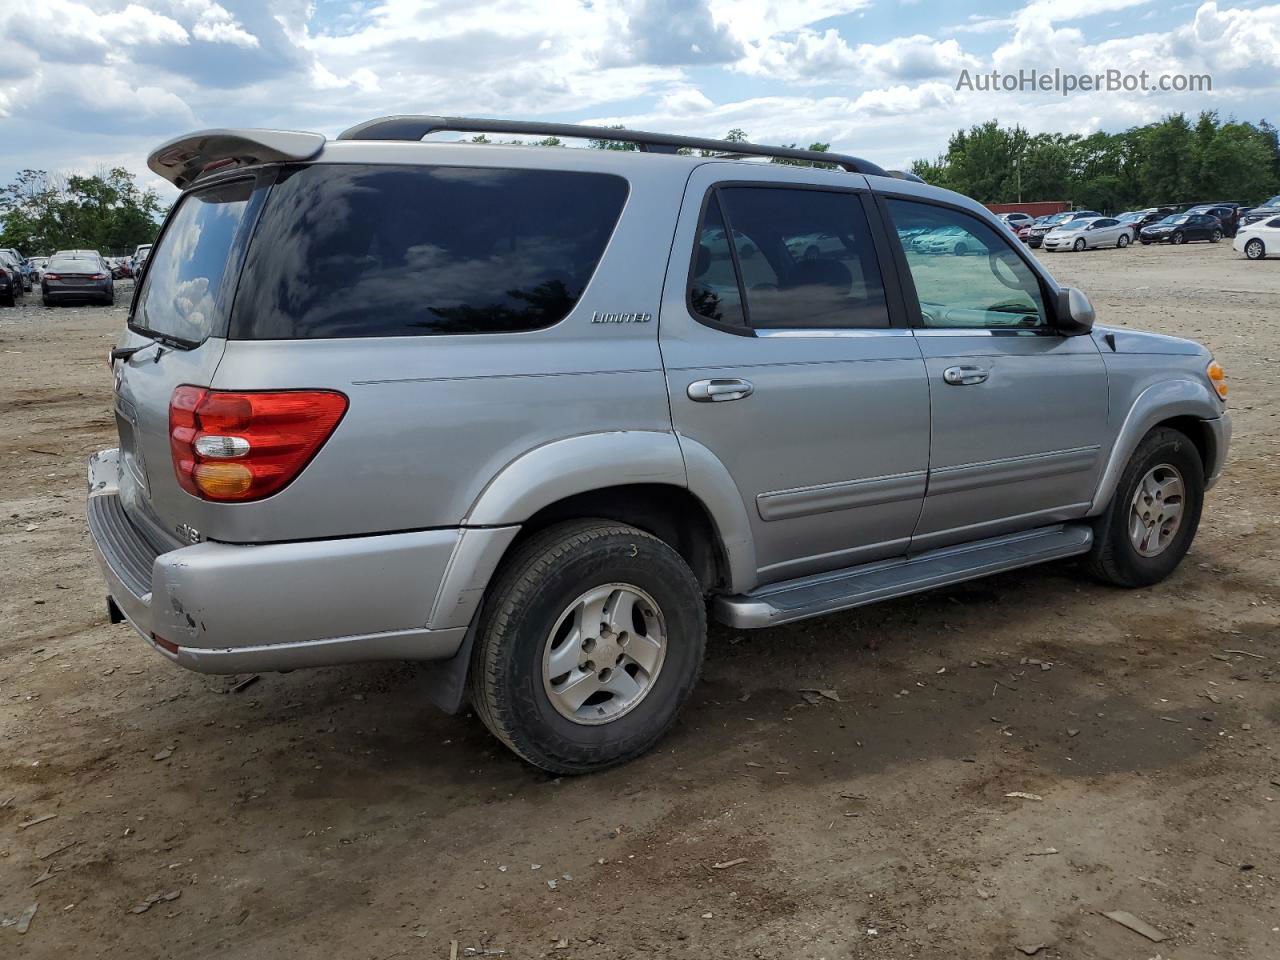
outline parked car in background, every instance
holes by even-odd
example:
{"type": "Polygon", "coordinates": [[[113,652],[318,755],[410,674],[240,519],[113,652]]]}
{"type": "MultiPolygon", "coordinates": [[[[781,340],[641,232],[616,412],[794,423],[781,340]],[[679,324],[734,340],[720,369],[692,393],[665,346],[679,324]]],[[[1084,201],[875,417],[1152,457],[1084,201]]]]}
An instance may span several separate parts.
{"type": "Polygon", "coordinates": [[[1042,238],[1041,236],[1037,236],[1033,244],[1031,233],[1036,227],[1047,219],[1044,215],[1020,224],[1014,230],[1015,235],[1023,242],[1033,246],[1039,246],[1042,238]]]}
{"type": "Polygon", "coordinates": [[[41,256],[42,257],[31,257],[28,261],[32,268],[34,273],[34,279],[37,284],[43,274],[44,268],[50,258],[41,256]]]}
{"type": "Polygon", "coordinates": [[[23,290],[32,290],[33,272],[22,255],[14,248],[0,248],[0,253],[6,254],[8,259],[16,266],[23,290]]]}
{"type": "Polygon", "coordinates": [[[1088,210],[1082,210],[1057,213],[1041,219],[1038,223],[1030,228],[1028,235],[1028,243],[1035,248],[1041,245],[1045,236],[1052,230],[1059,226],[1072,220],[1091,217],[1101,217],[1101,212],[1088,210]]]}
{"type": "Polygon", "coordinates": [[[41,282],[42,304],[47,307],[60,303],[72,301],[93,301],[107,306],[114,304],[114,282],[110,269],[100,256],[75,256],[64,254],[55,254],[46,266],[41,282]]]}
{"type": "Polygon", "coordinates": [[[11,307],[16,305],[17,298],[24,296],[24,287],[21,268],[11,254],[4,250],[0,250],[0,304],[11,307]]]}
{"type": "Polygon", "coordinates": [[[1078,252],[1087,249],[1106,247],[1127,247],[1132,240],[1130,230],[1114,218],[1099,217],[1095,218],[1078,218],[1059,224],[1043,238],[1043,246],[1047,251],[1070,250],[1078,252]]]}
{"type": "Polygon", "coordinates": [[[1019,227],[1029,224],[1036,218],[1031,215],[1024,212],[1008,212],[999,214],[998,217],[1006,223],[1015,233],[1019,227]]]}
{"type": "Polygon", "coordinates": [[[1233,241],[1233,249],[1243,253],[1249,260],[1260,260],[1270,257],[1280,257],[1280,211],[1276,215],[1266,220],[1252,222],[1240,229],[1233,241]]]}
{"type": "Polygon", "coordinates": [[[1246,226],[1259,221],[1280,215],[1280,194],[1270,198],[1260,205],[1250,208],[1242,212],[1239,226],[1246,226]]]}
{"type": "Polygon", "coordinates": [[[599,770],[643,754],[672,724],[698,682],[709,615],[737,630],[771,627],[1049,560],[1078,556],[1099,579],[1132,589],[1168,578],[1193,542],[1206,490],[1219,480],[1230,435],[1223,370],[1200,343],[1127,329],[1094,329],[1094,310],[1083,292],[1062,286],[975,200],[889,174],[857,157],[599,128],[521,124],[521,131],[822,162],[840,170],[745,162],[724,157],[423,142],[432,131],[507,133],[502,121],[399,116],[358,125],[334,141],[298,131],[222,130],[182,136],[155,149],[147,166],[183,190],[164,225],[111,363],[119,445],[89,462],[87,527],[109,591],[108,613],[172,663],[207,673],[251,673],[379,659],[435,660],[431,696],[454,712],[464,703],[519,757],[559,775],[599,770]],[[951,254],[925,255],[903,241],[928,229],[951,254]]]}
{"type": "Polygon", "coordinates": [[[1167,208],[1147,208],[1147,209],[1123,213],[1116,218],[1129,229],[1131,241],[1137,241],[1143,227],[1156,222],[1175,212],[1167,208]]]}
{"type": "Polygon", "coordinates": [[[1180,244],[1195,240],[1218,242],[1224,234],[1221,222],[1214,215],[1182,213],[1171,215],[1140,230],[1139,238],[1144,245],[1165,242],[1180,244]]]}
{"type": "Polygon", "coordinates": [[[1218,220],[1222,228],[1223,234],[1228,237],[1233,237],[1237,231],[1238,223],[1237,207],[1228,205],[1199,205],[1186,209],[1185,214],[1200,216],[1205,215],[1212,216],[1218,220]]]}
{"type": "Polygon", "coordinates": [[[130,258],[130,267],[131,273],[134,278],[138,278],[152,249],[153,244],[142,244],[137,246],[130,258]]]}

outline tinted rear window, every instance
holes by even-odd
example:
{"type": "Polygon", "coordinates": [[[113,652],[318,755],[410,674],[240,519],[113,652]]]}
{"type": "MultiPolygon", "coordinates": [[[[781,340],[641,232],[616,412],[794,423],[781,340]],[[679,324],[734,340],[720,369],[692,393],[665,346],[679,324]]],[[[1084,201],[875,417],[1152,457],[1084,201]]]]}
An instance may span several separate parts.
{"type": "Polygon", "coordinates": [[[47,272],[84,273],[94,273],[99,271],[99,262],[85,258],[55,258],[47,264],[47,272]]]}
{"type": "Polygon", "coordinates": [[[489,168],[314,164],[287,171],[273,189],[253,238],[239,292],[230,335],[244,339],[344,338],[516,332],[545,328],[563,319],[576,305],[601,257],[626,200],[627,181],[608,174],[489,168]]]}
{"type": "Polygon", "coordinates": [[[222,335],[234,290],[236,273],[251,217],[250,211],[262,194],[253,180],[239,180],[186,194],[180,201],[149,260],[131,322],[136,329],[198,343],[212,335],[222,335]]]}

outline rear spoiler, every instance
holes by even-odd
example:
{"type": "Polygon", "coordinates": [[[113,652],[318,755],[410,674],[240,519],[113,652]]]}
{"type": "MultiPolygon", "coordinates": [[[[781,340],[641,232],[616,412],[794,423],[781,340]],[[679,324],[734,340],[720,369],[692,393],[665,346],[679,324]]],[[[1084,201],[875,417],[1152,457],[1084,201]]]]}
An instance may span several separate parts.
{"type": "Polygon", "coordinates": [[[188,187],[204,173],[213,169],[267,163],[307,160],[319,153],[327,139],[322,134],[306,132],[266,129],[210,129],[183,135],[161,145],[148,156],[147,164],[151,170],[181,189],[188,187]]]}

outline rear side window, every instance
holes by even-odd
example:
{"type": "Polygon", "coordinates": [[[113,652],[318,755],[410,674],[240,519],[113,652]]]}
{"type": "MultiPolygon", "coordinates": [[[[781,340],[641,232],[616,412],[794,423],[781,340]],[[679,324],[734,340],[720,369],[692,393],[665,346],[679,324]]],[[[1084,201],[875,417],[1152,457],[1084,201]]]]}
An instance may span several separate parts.
{"type": "Polygon", "coordinates": [[[706,208],[690,283],[690,306],[696,314],[716,322],[745,322],[753,329],[885,328],[890,325],[881,274],[860,197],[850,193],[780,187],[734,186],[719,188],[706,208]]]}
{"type": "Polygon", "coordinates": [[[618,220],[627,195],[627,181],[614,175],[556,171],[424,166],[319,164],[288,169],[276,183],[255,231],[238,295],[230,336],[242,339],[354,338],[515,332],[542,329],[560,321],[575,307],[599,261],[618,220]]]}
{"type": "Polygon", "coordinates": [[[143,333],[151,333],[199,344],[212,335],[222,335],[234,290],[237,271],[251,217],[250,210],[260,202],[262,190],[255,190],[254,180],[239,180],[184,195],[165,227],[159,244],[150,257],[130,324],[143,333]]]}

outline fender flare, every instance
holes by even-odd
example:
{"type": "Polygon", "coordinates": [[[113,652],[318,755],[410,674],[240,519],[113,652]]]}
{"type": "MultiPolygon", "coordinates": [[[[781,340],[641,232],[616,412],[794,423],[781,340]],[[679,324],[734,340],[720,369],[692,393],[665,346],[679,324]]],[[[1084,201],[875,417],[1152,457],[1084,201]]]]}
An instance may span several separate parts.
{"type": "MultiPolygon", "coordinates": [[[[1158,423],[1180,416],[1190,416],[1202,420],[1215,420],[1223,415],[1221,402],[1208,386],[1193,380],[1181,378],[1159,382],[1148,387],[1137,397],[1127,413],[1116,437],[1087,515],[1094,516],[1101,514],[1109,504],[1125,468],[1141,440],[1158,423]]],[[[1209,463],[1215,462],[1217,451],[1210,450],[1209,463]]]]}
{"type": "Polygon", "coordinates": [[[502,526],[524,523],[539,510],[569,496],[613,486],[644,483],[662,483],[686,487],[686,472],[679,445],[673,434],[654,431],[615,431],[575,436],[552,441],[527,451],[503,467],[479,494],[462,521],[463,526],[502,526]]]}
{"type": "Polygon", "coordinates": [[[741,495],[727,468],[708,448],[694,440],[665,431],[616,431],[567,437],[534,448],[507,464],[480,493],[463,520],[463,527],[498,527],[522,524],[542,508],[573,495],[628,484],[667,484],[688,490],[706,509],[725,555],[730,590],[741,593],[753,587],[756,576],[755,555],[749,518],[741,495]]]}

